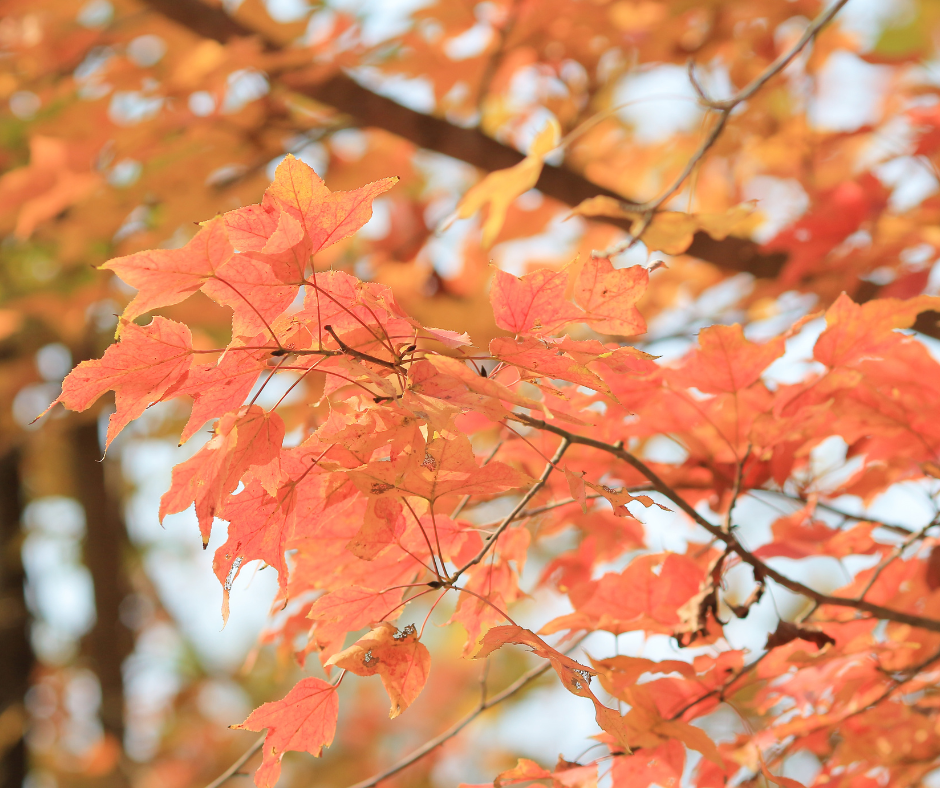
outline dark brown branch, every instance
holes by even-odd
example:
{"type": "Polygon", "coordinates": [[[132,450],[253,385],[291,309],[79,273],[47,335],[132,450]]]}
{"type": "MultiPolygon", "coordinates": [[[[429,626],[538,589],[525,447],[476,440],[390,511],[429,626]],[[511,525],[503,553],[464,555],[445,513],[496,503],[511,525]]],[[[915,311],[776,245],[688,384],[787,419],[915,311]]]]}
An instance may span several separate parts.
{"type": "Polygon", "coordinates": [[[792,592],[810,598],[819,605],[828,605],[851,608],[867,613],[876,618],[901,623],[935,632],[940,632],[940,620],[923,617],[888,608],[858,599],[852,599],[820,593],[784,575],[766,564],[743,547],[732,534],[728,534],[720,527],[710,522],[691,506],[644,463],[619,445],[611,444],[575,434],[539,419],[520,414],[513,414],[513,418],[524,424],[558,435],[573,444],[588,446],[608,453],[626,462],[651,482],[655,490],[664,496],[713,536],[724,543],[746,563],[792,592]]]}
{"type": "MultiPolygon", "coordinates": [[[[340,73],[316,84],[302,83],[288,74],[281,75],[278,80],[290,89],[353,118],[360,126],[379,128],[408,140],[419,147],[458,159],[488,172],[508,168],[523,160],[522,154],[473,128],[463,128],[441,119],[414,111],[367,89],[348,76],[340,73]]],[[[144,4],[200,36],[225,43],[234,38],[254,36],[261,38],[268,51],[279,51],[282,45],[243,25],[222,10],[196,0],[141,0],[144,4]]],[[[716,240],[704,232],[697,232],[687,254],[712,263],[725,270],[752,273],[756,276],[771,277],[778,275],[788,256],[781,252],[764,253],[753,241],[735,238],[716,240]]],[[[536,186],[542,193],[567,205],[574,206],[588,198],[603,195],[625,202],[625,196],[593,183],[581,175],[566,168],[545,165],[536,186]]],[[[630,222],[609,218],[596,219],[629,231],[630,222]]]]}

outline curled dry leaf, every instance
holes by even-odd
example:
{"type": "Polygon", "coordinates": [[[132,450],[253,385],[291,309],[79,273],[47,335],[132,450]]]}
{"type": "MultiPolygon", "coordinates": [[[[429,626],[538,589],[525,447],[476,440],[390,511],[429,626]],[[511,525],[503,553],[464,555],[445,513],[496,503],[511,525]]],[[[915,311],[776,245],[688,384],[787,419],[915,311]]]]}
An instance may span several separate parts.
{"type": "Polygon", "coordinates": [[[410,706],[418,696],[425,685],[430,668],[430,652],[419,640],[414,625],[409,625],[400,631],[392,624],[384,621],[350,647],[330,658],[326,664],[344,669],[361,676],[379,675],[391,701],[390,718],[395,718],[410,706]]]}

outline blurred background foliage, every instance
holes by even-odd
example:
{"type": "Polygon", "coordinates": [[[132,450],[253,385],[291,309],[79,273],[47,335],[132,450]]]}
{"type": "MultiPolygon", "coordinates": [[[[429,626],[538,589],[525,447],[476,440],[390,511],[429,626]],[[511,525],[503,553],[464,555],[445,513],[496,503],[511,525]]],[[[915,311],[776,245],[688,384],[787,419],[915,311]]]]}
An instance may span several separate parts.
{"type": "MultiPolygon", "coordinates": [[[[182,246],[214,214],[258,201],[279,160],[290,152],[316,169],[334,191],[396,174],[400,185],[375,202],[375,217],[357,235],[319,255],[315,267],[341,269],[392,285],[401,304],[425,324],[469,332],[478,345],[497,335],[486,296],[492,265],[519,274],[537,266],[558,266],[624,240],[625,224],[569,216],[572,205],[600,193],[637,201],[653,198],[688,162],[710,121],[687,77],[690,58],[707,93],[719,99],[747,83],[793,42],[823,5],[817,0],[483,0],[1,0],[0,5],[0,608],[0,785],[178,788],[208,784],[250,744],[252,735],[225,729],[297,677],[289,655],[264,644],[263,628],[275,585],[268,572],[243,573],[231,622],[222,630],[217,587],[191,515],[156,522],[156,501],[169,484],[169,467],[199,447],[174,445],[184,413],[156,406],[102,457],[100,427],[106,408],[33,420],[55,397],[72,364],[101,354],[132,291],[98,266],[112,257],[150,248],[182,246]],[[493,248],[481,247],[479,217],[442,226],[462,195],[487,172],[519,162],[537,132],[552,118],[575,137],[565,151],[553,154],[536,188],[515,200],[493,248]]],[[[641,346],[666,356],[684,351],[702,325],[742,321],[752,338],[767,338],[846,291],[857,300],[940,292],[937,163],[940,150],[940,4],[934,0],[850,0],[837,22],[773,82],[732,116],[728,128],[668,207],[715,214],[751,200],[757,212],[750,237],[717,239],[699,231],[684,255],[667,255],[637,244],[616,259],[620,266],[664,262],[640,307],[651,327],[641,346]]],[[[287,757],[284,784],[345,785],[376,771],[390,758],[438,732],[477,698],[477,667],[440,660],[406,730],[388,725],[377,685],[356,682],[356,717],[322,762],[287,757]]],[[[549,755],[579,738],[583,719],[544,720],[510,742],[517,711],[510,707],[481,725],[493,759],[512,747],[549,755]]],[[[457,741],[400,778],[401,785],[449,785],[506,765],[476,759],[457,741]]],[[[162,313],[188,323],[206,347],[226,343],[229,313],[200,294],[162,313]]],[[[927,338],[940,336],[935,313],[924,313],[916,326],[927,338]]]]}

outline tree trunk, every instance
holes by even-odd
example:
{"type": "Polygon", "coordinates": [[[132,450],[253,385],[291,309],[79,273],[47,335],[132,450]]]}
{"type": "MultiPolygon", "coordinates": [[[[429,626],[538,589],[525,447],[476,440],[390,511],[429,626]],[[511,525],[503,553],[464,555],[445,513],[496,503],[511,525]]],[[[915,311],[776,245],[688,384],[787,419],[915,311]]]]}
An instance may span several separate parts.
{"type": "Polygon", "coordinates": [[[108,478],[108,462],[102,460],[97,423],[92,421],[78,424],[73,430],[76,494],[86,513],[86,538],[84,548],[84,560],[93,578],[97,622],[84,639],[83,650],[100,682],[102,695],[100,715],[104,730],[123,744],[124,720],[123,663],[133,650],[133,634],[120,620],[120,606],[129,591],[125,560],[128,543],[122,515],[119,492],[108,478]]]}
{"type": "Polygon", "coordinates": [[[22,536],[21,519],[23,504],[19,470],[20,452],[14,448],[0,458],[0,645],[0,748],[0,788],[21,788],[28,771],[27,755],[24,737],[26,718],[24,698],[28,688],[34,661],[29,635],[28,616],[24,593],[25,574],[21,557],[22,536]]]}

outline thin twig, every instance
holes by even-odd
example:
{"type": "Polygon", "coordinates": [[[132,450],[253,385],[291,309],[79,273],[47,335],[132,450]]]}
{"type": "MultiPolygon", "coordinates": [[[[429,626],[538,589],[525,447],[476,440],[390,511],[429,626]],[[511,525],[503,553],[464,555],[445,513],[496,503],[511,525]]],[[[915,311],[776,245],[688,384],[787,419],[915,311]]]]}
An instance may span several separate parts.
{"type": "MultiPolygon", "coordinates": [[[[760,75],[730,98],[719,101],[710,100],[700,92],[704,103],[710,108],[719,111],[718,121],[681,173],[669,187],[657,198],[639,206],[629,206],[629,210],[640,213],[654,212],[681,186],[691,173],[698,162],[715,142],[723,130],[729,116],[737,106],[751,97],[791,62],[835,16],[849,0],[837,0],[808,26],[800,38],[789,51],[781,55],[760,75]]],[[[693,87],[698,85],[693,78],[693,87]]]]}
{"type": "Polygon", "coordinates": [[[571,443],[570,439],[562,435],[563,439],[553,457],[546,466],[542,474],[535,484],[530,488],[513,509],[502,521],[475,557],[469,561],[452,576],[451,582],[455,582],[464,572],[481,561],[495,544],[498,538],[510,524],[524,509],[526,505],[537,493],[543,487],[549,476],[571,443]]]}
{"type": "Polygon", "coordinates": [[[628,242],[614,245],[594,255],[598,257],[605,257],[624,252],[637,243],[652,223],[656,213],[673,194],[679,190],[723,132],[734,109],[752,96],[771,79],[784,69],[835,16],[849,0],[837,0],[810,24],[793,47],[774,61],[755,79],[728,99],[714,100],[707,96],[695,76],[693,64],[689,66],[690,81],[701,101],[707,108],[718,112],[717,120],[683,169],[670,185],[654,199],[641,204],[621,203],[621,209],[640,216],[638,229],[632,233],[628,242]]]}
{"type": "Polygon", "coordinates": [[[877,566],[868,582],[860,594],[858,598],[863,599],[871,589],[884,570],[899,557],[900,557],[905,550],[917,541],[923,538],[928,530],[938,524],[937,517],[921,529],[911,535],[900,544],[896,546],[889,556],[886,558],[877,566]]]}
{"type": "Polygon", "coordinates": [[[238,772],[241,767],[256,753],[262,748],[266,737],[266,733],[260,736],[245,753],[244,753],[224,772],[218,777],[206,786],[206,788],[218,788],[238,772]]]}
{"type": "MultiPolygon", "coordinates": [[[[551,662],[546,663],[527,672],[504,690],[486,700],[482,700],[473,711],[438,736],[432,739],[392,766],[377,775],[355,784],[349,788],[372,788],[382,781],[396,774],[429,754],[445,742],[452,738],[483,712],[507,699],[522,689],[528,684],[551,669],[551,662]]],[[[569,652],[581,643],[582,638],[573,644],[569,652]]]]}
{"type": "MultiPolygon", "coordinates": [[[[523,510],[514,518],[516,521],[533,517],[546,513],[555,509],[579,503],[579,499],[569,498],[538,507],[523,510]]],[[[650,491],[654,489],[652,485],[648,483],[633,485],[620,488],[623,492],[631,493],[650,491]]],[[[606,498],[604,494],[595,494],[593,493],[585,496],[585,501],[606,498]]],[[[499,523],[491,523],[478,527],[484,529],[496,527],[499,523]]]]}
{"type": "Polygon", "coordinates": [[[724,543],[745,562],[790,591],[807,597],[822,605],[829,605],[852,608],[867,613],[876,618],[905,624],[940,633],[940,620],[910,614],[867,602],[862,599],[852,599],[820,593],[784,575],[755,556],[740,544],[735,537],[707,520],[641,460],[623,449],[621,445],[611,444],[575,434],[539,419],[516,413],[512,417],[525,424],[566,438],[570,443],[592,447],[613,455],[628,463],[651,482],[655,490],[663,495],[678,507],[695,522],[724,543]]]}
{"type": "Polygon", "coordinates": [[[749,456],[751,451],[751,446],[748,445],[745,455],[737,464],[736,475],[731,499],[726,516],[724,524],[724,528],[725,532],[730,534],[732,530],[732,524],[733,512],[741,492],[743,476],[743,467],[749,456]]]}
{"type": "MultiPolygon", "coordinates": [[[[906,536],[915,533],[910,528],[897,524],[886,523],[879,519],[863,515],[854,515],[825,502],[817,501],[815,505],[847,520],[876,524],[887,530],[906,536]]],[[[766,493],[804,504],[810,502],[805,498],[776,490],[762,489],[752,489],[748,491],[752,496],[756,493],[766,493]]]]}
{"type": "Polygon", "coordinates": [[[324,330],[330,334],[337,343],[344,354],[348,354],[361,360],[376,364],[394,370],[400,370],[400,365],[394,362],[390,362],[362,352],[351,347],[342,341],[335,332],[331,325],[325,325],[324,330]]]}

